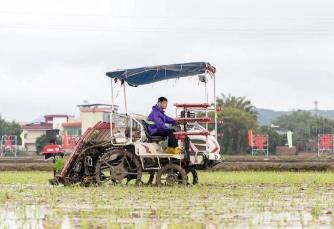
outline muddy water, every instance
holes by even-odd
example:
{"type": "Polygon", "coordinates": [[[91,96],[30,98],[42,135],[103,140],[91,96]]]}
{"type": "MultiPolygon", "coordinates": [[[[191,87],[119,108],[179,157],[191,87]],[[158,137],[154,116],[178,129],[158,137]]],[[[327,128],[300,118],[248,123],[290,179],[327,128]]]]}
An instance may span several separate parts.
{"type": "Polygon", "coordinates": [[[53,187],[46,185],[10,185],[2,184],[0,188],[0,228],[92,228],[96,227],[125,228],[206,228],[210,229],[221,228],[333,228],[334,224],[333,218],[334,206],[334,185],[330,184],[321,186],[310,184],[306,185],[300,184],[291,185],[273,184],[255,184],[249,185],[245,184],[237,185],[233,184],[201,185],[195,187],[177,188],[170,188],[123,186],[110,186],[94,188],[70,187],[53,187]]]}
{"type": "Polygon", "coordinates": [[[46,215],[46,212],[43,206],[21,206],[7,205],[3,205],[2,207],[1,205],[0,216],[0,227],[3,228],[44,228],[43,223],[43,221],[46,215]]]}

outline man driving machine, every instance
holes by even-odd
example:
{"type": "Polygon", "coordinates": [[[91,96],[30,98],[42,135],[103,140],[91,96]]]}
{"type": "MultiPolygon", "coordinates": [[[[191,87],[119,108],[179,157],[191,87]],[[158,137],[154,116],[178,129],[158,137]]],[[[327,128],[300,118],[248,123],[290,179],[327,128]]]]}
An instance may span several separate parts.
{"type": "Polygon", "coordinates": [[[169,124],[173,126],[177,124],[176,120],[166,115],[164,110],[167,108],[168,102],[167,98],[163,97],[159,97],[156,105],[152,107],[152,110],[148,117],[148,120],[154,122],[154,124],[148,125],[148,130],[150,135],[155,136],[169,137],[168,138],[168,146],[165,152],[169,154],[181,154],[182,150],[178,146],[178,142],[174,134],[175,130],[166,124],[169,124]]]}

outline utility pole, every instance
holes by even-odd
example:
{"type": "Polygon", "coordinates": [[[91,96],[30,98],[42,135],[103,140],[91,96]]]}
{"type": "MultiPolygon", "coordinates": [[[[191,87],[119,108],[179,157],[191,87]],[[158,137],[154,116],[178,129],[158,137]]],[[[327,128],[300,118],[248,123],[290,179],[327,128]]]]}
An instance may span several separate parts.
{"type": "Polygon", "coordinates": [[[319,101],[315,100],[314,103],[314,111],[316,119],[316,136],[318,137],[319,132],[318,134],[318,127],[319,129],[318,124],[318,116],[319,110],[318,109],[319,101]]]}
{"type": "Polygon", "coordinates": [[[315,116],[318,117],[318,114],[319,110],[318,109],[319,101],[315,100],[314,103],[314,108],[315,116]]]}

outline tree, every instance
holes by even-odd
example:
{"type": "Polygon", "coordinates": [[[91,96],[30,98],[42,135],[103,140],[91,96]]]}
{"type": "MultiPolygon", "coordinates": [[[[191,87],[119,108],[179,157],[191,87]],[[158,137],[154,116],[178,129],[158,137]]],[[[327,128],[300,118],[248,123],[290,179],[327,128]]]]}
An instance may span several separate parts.
{"type": "Polygon", "coordinates": [[[277,118],[274,122],[274,124],[280,126],[280,128],[285,130],[289,130],[293,132],[293,144],[297,146],[297,151],[304,151],[315,150],[318,134],[334,134],[334,122],[333,120],[313,115],[311,112],[299,110],[298,111],[294,111],[288,114],[283,115],[277,118]]]}
{"type": "Polygon", "coordinates": [[[269,140],[269,144],[268,148],[269,152],[274,152],[276,151],[276,147],[279,146],[284,145],[286,141],[286,135],[281,135],[277,133],[274,129],[269,126],[262,126],[255,132],[260,132],[258,133],[262,134],[268,135],[269,140]]]}
{"type": "Polygon", "coordinates": [[[4,119],[3,120],[0,114],[0,140],[3,135],[16,135],[18,138],[18,144],[21,144],[21,140],[20,135],[22,132],[22,130],[20,124],[14,121],[10,122],[9,122],[4,119]]]}
{"type": "Polygon", "coordinates": [[[224,123],[218,130],[218,132],[223,132],[224,136],[221,142],[223,147],[223,151],[227,153],[239,153],[246,152],[248,147],[248,138],[247,140],[248,133],[248,129],[256,128],[257,124],[256,120],[253,115],[237,108],[233,107],[225,107],[219,116],[223,117],[224,123]]]}
{"type": "Polygon", "coordinates": [[[221,94],[221,95],[220,99],[218,96],[217,101],[217,106],[224,107],[233,107],[240,110],[244,111],[252,115],[256,118],[257,118],[257,114],[255,106],[253,106],[250,100],[246,99],[246,97],[239,97],[230,95],[230,93],[227,97],[225,94],[221,94]]]}
{"type": "MultiPolygon", "coordinates": [[[[248,147],[248,129],[253,129],[257,127],[257,116],[254,107],[251,102],[244,97],[238,97],[229,95],[227,96],[223,95],[219,98],[217,98],[217,106],[224,108],[218,112],[218,119],[224,121],[223,125],[218,125],[218,133],[223,133],[224,137],[218,139],[221,146],[223,152],[229,154],[242,153],[247,151],[248,147]]],[[[211,118],[215,117],[213,112],[209,114],[211,118]]],[[[213,125],[210,125],[210,129],[213,129],[213,125]]]]}

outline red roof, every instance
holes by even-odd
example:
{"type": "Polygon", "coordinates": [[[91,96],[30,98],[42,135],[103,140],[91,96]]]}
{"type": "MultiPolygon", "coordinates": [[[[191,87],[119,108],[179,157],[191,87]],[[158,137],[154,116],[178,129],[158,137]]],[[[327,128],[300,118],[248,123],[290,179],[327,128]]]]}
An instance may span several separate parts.
{"type": "Polygon", "coordinates": [[[47,115],[44,115],[45,118],[63,118],[61,117],[66,118],[73,117],[71,115],[59,114],[51,114],[47,115]]]}
{"type": "Polygon", "coordinates": [[[53,128],[53,125],[49,123],[32,123],[24,125],[21,126],[23,130],[48,130],[53,128]]]}
{"type": "Polygon", "coordinates": [[[83,112],[106,112],[108,113],[109,112],[110,114],[111,110],[107,108],[81,108],[80,111],[83,112]]]}
{"type": "Polygon", "coordinates": [[[64,128],[69,127],[74,127],[81,128],[81,124],[82,126],[81,122],[64,122],[66,123],[62,123],[62,125],[64,128]]]}

